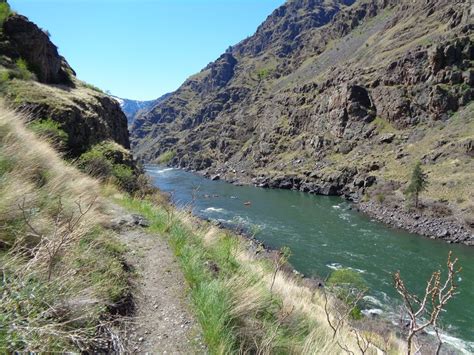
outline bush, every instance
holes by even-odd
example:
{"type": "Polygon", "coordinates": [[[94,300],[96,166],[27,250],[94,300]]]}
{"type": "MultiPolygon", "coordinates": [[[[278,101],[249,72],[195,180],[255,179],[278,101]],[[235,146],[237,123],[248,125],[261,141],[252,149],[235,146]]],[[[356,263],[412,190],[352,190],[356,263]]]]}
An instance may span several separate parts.
{"type": "Polygon", "coordinates": [[[333,271],[327,281],[327,286],[332,287],[334,290],[337,297],[352,308],[349,314],[353,319],[362,319],[362,314],[360,306],[360,301],[361,295],[365,294],[368,290],[367,284],[363,277],[357,272],[351,269],[346,268],[333,271]]]}
{"type": "Polygon", "coordinates": [[[1,2],[0,5],[0,27],[3,27],[3,24],[8,17],[12,14],[9,4],[5,2],[1,2]]]}
{"type": "Polygon", "coordinates": [[[113,165],[112,174],[114,181],[118,186],[124,190],[129,191],[135,191],[137,187],[136,177],[133,171],[130,167],[120,164],[115,164],[117,165],[113,165]]]}
{"type": "Polygon", "coordinates": [[[258,80],[260,81],[267,78],[268,77],[272,74],[273,70],[269,68],[265,68],[258,70],[257,73],[258,80]]]}
{"type": "Polygon", "coordinates": [[[60,124],[49,118],[44,120],[39,120],[31,122],[28,127],[35,133],[42,138],[46,140],[55,147],[58,151],[64,151],[68,144],[68,136],[66,132],[62,129],[60,124]]]}
{"type": "Polygon", "coordinates": [[[88,174],[94,177],[99,179],[104,180],[108,178],[112,175],[113,164],[106,158],[102,152],[93,148],[80,156],[78,164],[79,168],[88,174]]]}
{"type": "Polygon", "coordinates": [[[160,164],[168,164],[174,157],[176,153],[172,150],[173,151],[167,151],[163,153],[157,158],[157,162],[160,164]]]}
{"type": "Polygon", "coordinates": [[[382,193],[378,193],[375,197],[377,202],[379,203],[383,203],[385,200],[385,195],[382,193]]]}
{"type": "Polygon", "coordinates": [[[366,282],[361,275],[357,272],[351,269],[344,268],[342,269],[334,270],[330,275],[327,282],[327,286],[344,287],[348,287],[353,288],[359,290],[366,290],[367,286],[366,282]]]}
{"type": "Polygon", "coordinates": [[[10,79],[10,74],[8,70],[4,70],[0,72],[0,85],[1,85],[9,81],[10,79]]]}
{"type": "Polygon", "coordinates": [[[29,70],[28,63],[23,58],[19,58],[16,62],[16,70],[12,73],[15,78],[23,80],[30,80],[34,79],[34,74],[29,70]]]}
{"type": "Polygon", "coordinates": [[[92,90],[100,93],[105,94],[104,91],[96,86],[92,85],[94,84],[88,84],[90,83],[83,82],[84,87],[85,87],[92,90]]]}
{"type": "Polygon", "coordinates": [[[154,190],[150,182],[146,177],[141,175],[141,170],[135,164],[130,153],[115,142],[109,141],[98,144],[94,146],[80,157],[78,163],[79,168],[88,174],[96,178],[103,180],[109,180],[121,189],[131,193],[143,196],[153,192],[154,190]]]}

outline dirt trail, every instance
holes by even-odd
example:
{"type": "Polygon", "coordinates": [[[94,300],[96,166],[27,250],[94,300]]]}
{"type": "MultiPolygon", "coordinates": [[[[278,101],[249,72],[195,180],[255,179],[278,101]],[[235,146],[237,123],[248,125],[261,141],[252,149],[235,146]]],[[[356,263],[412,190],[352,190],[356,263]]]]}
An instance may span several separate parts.
{"type": "Polygon", "coordinates": [[[133,290],[135,309],[132,324],[128,327],[126,344],[129,351],[140,353],[165,354],[195,354],[206,353],[206,348],[203,344],[200,328],[189,308],[189,298],[186,293],[186,283],[178,263],[166,240],[158,235],[148,233],[146,227],[147,222],[136,215],[132,215],[117,206],[111,206],[111,213],[114,217],[112,223],[117,231],[122,242],[128,247],[127,262],[136,274],[133,290]]]}

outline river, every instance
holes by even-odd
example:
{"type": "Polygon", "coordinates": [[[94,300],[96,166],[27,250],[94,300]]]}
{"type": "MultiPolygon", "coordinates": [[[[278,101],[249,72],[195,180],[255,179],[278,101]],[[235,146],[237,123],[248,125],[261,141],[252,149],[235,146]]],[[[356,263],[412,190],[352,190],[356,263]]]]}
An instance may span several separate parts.
{"type": "Polygon", "coordinates": [[[433,240],[388,227],[352,209],[351,204],[338,197],[318,196],[295,191],[262,189],[251,186],[237,186],[221,181],[211,181],[195,174],[181,170],[155,166],[147,166],[147,171],[158,188],[171,194],[173,202],[179,207],[192,205],[194,214],[204,218],[218,221],[228,226],[242,228],[256,233],[256,238],[272,248],[290,247],[292,254],[290,261],[295,269],[308,276],[317,275],[324,277],[337,268],[350,268],[362,274],[370,288],[366,312],[376,312],[394,321],[401,303],[392,285],[392,274],[399,269],[408,288],[415,290],[421,294],[426,285],[426,281],[434,270],[444,270],[449,249],[459,260],[459,264],[463,269],[458,279],[459,293],[451,302],[441,317],[441,324],[444,330],[444,340],[457,348],[461,353],[474,353],[474,248],[462,245],[449,245],[443,241],[433,240]]]}

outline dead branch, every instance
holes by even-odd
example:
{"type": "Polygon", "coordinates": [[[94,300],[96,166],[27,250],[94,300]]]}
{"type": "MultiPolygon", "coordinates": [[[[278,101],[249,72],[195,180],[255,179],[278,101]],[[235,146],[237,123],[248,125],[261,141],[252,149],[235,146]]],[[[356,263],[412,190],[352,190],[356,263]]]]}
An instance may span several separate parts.
{"type": "Polygon", "coordinates": [[[22,211],[24,221],[26,225],[35,237],[39,238],[39,242],[34,248],[29,251],[33,256],[29,264],[31,267],[43,258],[47,259],[45,261],[47,269],[47,281],[51,280],[53,268],[56,260],[60,253],[68,247],[75,239],[74,234],[83,219],[90,211],[95,203],[97,196],[84,208],[80,201],[75,201],[78,212],[77,216],[73,211],[69,216],[65,216],[64,211],[64,207],[61,198],[58,199],[58,203],[57,210],[54,217],[53,229],[49,236],[40,232],[35,228],[31,222],[31,214],[27,214],[27,210],[24,197],[18,208],[22,211]]]}
{"type": "Polygon", "coordinates": [[[427,283],[424,294],[421,299],[407,289],[398,270],[394,275],[394,287],[401,296],[410,320],[408,326],[407,344],[408,350],[408,354],[411,354],[413,341],[417,334],[430,326],[434,328],[439,341],[438,346],[437,353],[439,353],[442,343],[441,339],[438,332],[438,320],[441,312],[449,301],[456,293],[457,286],[456,281],[456,275],[461,272],[461,268],[456,268],[457,258],[453,259],[451,250],[448,255],[447,264],[448,273],[447,278],[443,283],[441,280],[441,271],[434,271],[427,283]]]}

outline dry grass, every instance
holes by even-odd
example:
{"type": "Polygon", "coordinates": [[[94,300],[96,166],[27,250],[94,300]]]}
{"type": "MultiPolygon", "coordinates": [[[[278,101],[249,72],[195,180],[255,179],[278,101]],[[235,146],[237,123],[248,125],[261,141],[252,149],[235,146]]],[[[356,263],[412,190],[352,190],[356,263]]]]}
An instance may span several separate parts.
{"type": "Polygon", "coordinates": [[[80,173],[74,168],[66,164],[52,148],[24,127],[24,117],[6,108],[2,102],[0,109],[0,266],[3,277],[0,296],[0,352],[23,351],[52,351],[83,350],[107,346],[107,342],[98,331],[98,326],[107,307],[120,298],[126,287],[126,276],[119,259],[121,247],[105,235],[102,225],[102,204],[98,182],[80,173]]]}
{"type": "MultiPolygon", "coordinates": [[[[265,354],[283,353],[288,354],[346,354],[345,348],[356,353],[361,353],[356,338],[370,340],[370,345],[365,353],[370,354],[386,352],[398,353],[403,351],[403,345],[393,334],[359,329],[350,321],[345,321],[335,335],[327,320],[326,303],[321,290],[308,286],[300,279],[286,272],[278,271],[272,288],[275,266],[271,258],[262,258],[250,241],[196,219],[187,212],[172,210],[172,218],[168,217],[169,211],[160,204],[121,197],[120,201],[124,206],[145,215],[151,222],[150,229],[161,233],[170,241],[180,262],[187,280],[190,284],[191,294],[210,352],[220,354],[235,352],[265,354]]],[[[341,303],[336,297],[329,294],[327,308],[332,321],[342,312],[341,303]]]]}

